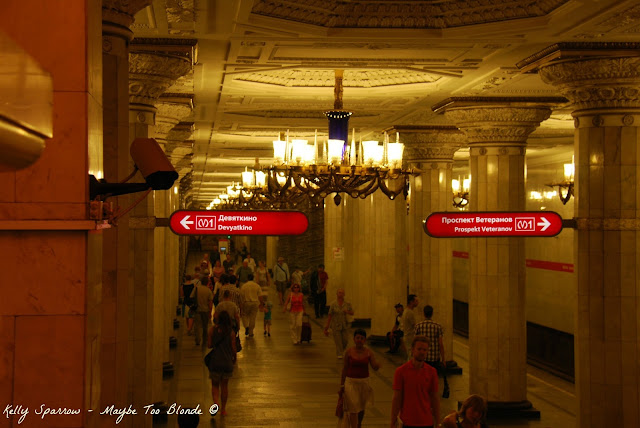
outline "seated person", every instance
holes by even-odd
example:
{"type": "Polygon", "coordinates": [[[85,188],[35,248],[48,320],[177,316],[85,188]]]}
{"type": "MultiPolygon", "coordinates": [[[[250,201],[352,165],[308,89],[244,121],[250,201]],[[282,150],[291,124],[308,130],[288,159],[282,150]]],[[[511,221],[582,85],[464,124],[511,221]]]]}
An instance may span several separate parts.
{"type": "Polygon", "coordinates": [[[404,309],[403,305],[399,303],[395,305],[395,309],[397,313],[395,323],[391,331],[387,333],[387,339],[389,343],[390,349],[387,353],[396,353],[403,343],[403,339],[404,333],[402,329],[402,316],[404,309]]]}

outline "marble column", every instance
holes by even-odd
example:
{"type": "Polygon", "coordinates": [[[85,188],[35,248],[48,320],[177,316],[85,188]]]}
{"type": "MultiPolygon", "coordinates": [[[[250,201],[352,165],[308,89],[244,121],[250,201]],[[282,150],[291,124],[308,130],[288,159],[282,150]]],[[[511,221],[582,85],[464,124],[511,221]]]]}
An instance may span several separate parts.
{"type": "MultiPolygon", "coordinates": [[[[471,267],[469,297],[469,367],[470,385],[469,392],[483,395],[489,401],[491,413],[513,412],[522,417],[540,417],[527,399],[526,366],[525,267],[524,238],[507,238],[470,238],[470,261],[471,267]]],[[[441,112],[466,135],[470,151],[469,163],[471,176],[470,211],[525,211],[525,181],[524,168],[527,136],[551,113],[550,106],[567,100],[554,98],[450,98],[433,107],[435,111],[441,112]]]]}
{"type": "Polygon", "coordinates": [[[576,426],[587,428],[603,426],[640,426],[640,273],[638,269],[640,249],[640,168],[640,43],[562,43],[551,46],[518,64],[529,69],[537,68],[542,81],[558,88],[572,103],[576,129],[574,142],[575,158],[575,200],[577,227],[575,237],[577,281],[577,315],[575,341],[576,393],[579,405],[576,426]]]}
{"type": "MultiPolygon", "coordinates": [[[[0,426],[35,426],[96,427],[96,418],[89,416],[89,409],[97,410],[100,403],[100,345],[101,341],[102,237],[89,216],[88,171],[103,171],[101,53],[100,2],[38,2],[19,0],[4,0],[0,5],[0,30],[52,76],[51,96],[53,136],[47,141],[38,161],[21,170],[0,172],[0,287],[3,303],[0,313],[0,401],[4,410],[18,404],[30,412],[22,422],[17,415],[2,414],[0,426]],[[65,414],[43,419],[34,413],[44,404],[49,408],[80,409],[79,414],[65,414]]],[[[10,58],[2,47],[3,69],[23,59],[10,58]]],[[[8,102],[4,88],[1,103],[8,102]]]]}
{"type": "MultiPolygon", "coordinates": [[[[131,312],[133,320],[133,339],[132,348],[134,365],[132,402],[134,406],[140,407],[150,403],[164,402],[167,398],[162,389],[163,367],[168,346],[167,327],[175,315],[168,317],[165,297],[169,286],[164,275],[165,251],[164,244],[166,231],[156,227],[156,216],[164,215],[165,191],[154,191],[138,204],[130,216],[130,226],[133,231],[131,244],[132,264],[134,268],[134,303],[131,312]]],[[[155,136],[155,123],[156,105],[159,96],[163,93],[180,77],[186,74],[192,67],[191,61],[188,57],[158,53],[132,52],[129,56],[129,91],[130,113],[129,142],[139,137],[144,138],[155,136]]],[[[150,426],[151,418],[145,416],[136,426],[143,423],[150,426]]]]}
{"type": "MultiPolygon", "coordinates": [[[[163,348],[163,367],[168,371],[173,370],[173,365],[170,361],[170,340],[176,340],[173,336],[174,324],[169,320],[177,320],[175,309],[178,302],[178,286],[181,282],[177,276],[173,276],[170,267],[179,256],[177,252],[172,252],[172,242],[176,235],[167,227],[157,227],[155,233],[158,242],[162,241],[165,245],[160,245],[156,259],[160,264],[161,272],[166,284],[164,299],[165,314],[160,318],[164,320],[164,333],[161,342],[167,344],[163,348]]],[[[192,97],[187,94],[162,94],[155,104],[156,110],[155,125],[152,129],[150,134],[160,145],[169,158],[168,146],[174,147],[181,142],[174,139],[184,137],[188,138],[192,135],[191,126],[187,126],[176,132],[171,131],[180,124],[181,119],[185,118],[191,114],[193,107],[192,97]]],[[[169,192],[159,192],[155,208],[155,218],[168,218],[172,215],[171,202],[173,189],[178,187],[177,181],[169,192]]]]}
{"type": "Polygon", "coordinates": [[[346,282],[342,272],[346,272],[346,258],[347,254],[345,250],[347,235],[345,220],[346,213],[345,208],[346,202],[343,195],[339,206],[334,203],[335,194],[330,194],[324,201],[324,258],[325,270],[329,276],[329,280],[327,292],[327,301],[334,299],[336,287],[344,287],[346,282]]]}
{"type": "MultiPolygon", "coordinates": [[[[132,332],[129,325],[129,305],[133,298],[133,272],[129,263],[129,215],[118,218],[118,226],[103,231],[102,341],[100,354],[101,378],[100,408],[113,404],[119,408],[127,407],[132,400],[129,380],[132,376],[133,362],[130,357],[129,336],[132,332]]],[[[129,100],[128,96],[129,44],[134,35],[128,27],[133,23],[135,13],[151,4],[151,0],[142,0],[126,2],[114,0],[102,0],[102,37],[103,127],[104,177],[110,183],[119,182],[133,170],[129,152],[129,100]]],[[[131,197],[121,196],[108,199],[116,206],[125,207],[129,205],[131,197]]],[[[104,427],[113,425],[112,418],[101,416],[100,422],[104,427]]],[[[126,417],[122,422],[126,428],[132,426],[132,419],[126,417]]]]}
{"type": "Polygon", "coordinates": [[[411,292],[418,295],[421,302],[419,312],[426,305],[431,305],[434,309],[433,320],[438,322],[443,326],[444,332],[443,344],[445,349],[445,357],[449,367],[456,367],[453,357],[453,301],[452,250],[451,239],[432,238],[426,234],[423,227],[425,219],[433,212],[454,211],[451,187],[453,156],[465,141],[464,134],[455,127],[447,126],[395,126],[393,132],[400,132],[400,138],[405,146],[405,157],[409,167],[419,169],[420,175],[410,178],[410,195],[407,228],[409,281],[411,292]]]}
{"type": "Polygon", "coordinates": [[[406,207],[403,197],[391,201],[380,190],[363,200],[352,198],[342,193],[340,205],[336,206],[332,195],[326,198],[324,215],[325,229],[325,266],[330,278],[327,293],[327,304],[335,300],[337,288],[344,288],[347,300],[354,304],[355,318],[371,320],[371,335],[384,335],[392,327],[395,315],[394,304],[401,301],[406,301],[406,241],[404,235],[406,207]]]}

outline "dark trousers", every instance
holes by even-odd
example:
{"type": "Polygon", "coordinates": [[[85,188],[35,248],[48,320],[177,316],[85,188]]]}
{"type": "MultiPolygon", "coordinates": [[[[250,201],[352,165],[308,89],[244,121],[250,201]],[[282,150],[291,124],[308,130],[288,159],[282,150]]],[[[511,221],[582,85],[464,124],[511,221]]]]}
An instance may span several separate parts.
{"type": "Polygon", "coordinates": [[[315,314],[316,318],[323,316],[325,312],[326,308],[326,292],[321,293],[317,294],[314,297],[314,306],[315,314]]]}
{"type": "Polygon", "coordinates": [[[389,345],[391,354],[397,352],[402,343],[402,339],[404,335],[404,332],[400,330],[396,330],[392,332],[387,332],[387,338],[389,345]]]}

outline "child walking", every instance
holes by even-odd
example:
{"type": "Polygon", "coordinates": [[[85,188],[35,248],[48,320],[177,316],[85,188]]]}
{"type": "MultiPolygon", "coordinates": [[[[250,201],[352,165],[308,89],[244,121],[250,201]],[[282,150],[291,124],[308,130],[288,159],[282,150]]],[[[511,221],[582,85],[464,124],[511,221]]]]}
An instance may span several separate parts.
{"type": "Polygon", "coordinates": [[[272,308],[273,304],[268,300],[268,293],[263,292],[260,296],[260,303],[259,310],[264,313],[264,336],[270,337],[271,327],[272,321],[272,308]]]}

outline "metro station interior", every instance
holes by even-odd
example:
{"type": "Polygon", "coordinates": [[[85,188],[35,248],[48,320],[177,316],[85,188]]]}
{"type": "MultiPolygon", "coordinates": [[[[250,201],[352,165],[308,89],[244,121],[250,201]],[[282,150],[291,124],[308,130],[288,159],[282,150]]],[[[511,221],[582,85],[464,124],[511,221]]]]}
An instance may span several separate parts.
{"type": "MultiPolygon", "coordinates": [[[[116,425],[126,427],[176,426],[176,418],[144,414],[144,406],[178,403],[205,408],[199,426],[332,426],[341,362],[335,360],[332,340],[322,335],[323,320],[311,320],[314,340],[295,349],[285,336],[246,338],[230,388],[230,416],[210,418],[211,391],[200,349],[194,348],[178,306],[180,284],[206,252],[247,246],[254,258],[273,268],[279,256],[303,271],[323,263],[329,276],[328,301],[342,288],[355,309],[355,325],[365,328],[384,367],[372,377],[377,403],[365,416],[363,426],[389,426],[393,371],[403,360],[386,352],[382,338],[393,326],[395,304],[414,294],[434,308],[434,317],[444,328],[445,357],[452,366],[452,397],[442,400],[443,416],[470,394],[481,394],[489,403],[490,426],[563,428],[640,427],[640,44],[640,6],[632,0],[72,0],[3,0],[0,4],[0,281],[4,303],[0,312],[0,427],[115,427],[115,416],[100,414],[107,406],[138,409],[116,425]],[[562,219],[562,229],[556,236],[436,238],[425,232],[426,217],[435,213],[554,212],[562,219]],[[300,210],[309,220],[307,231],[299,235],[178,235],[169,228],[171,215],[183,209],[203,212],[300,210]],[[40,416],[35,412],[43,403],[51,409],[78,409],[74,414],[40,416]],[[31,409],[23,419],[9,409],[31,409]]],[[[287,331],[285,316],[276,310],[273,330],[287,331]]]]}

